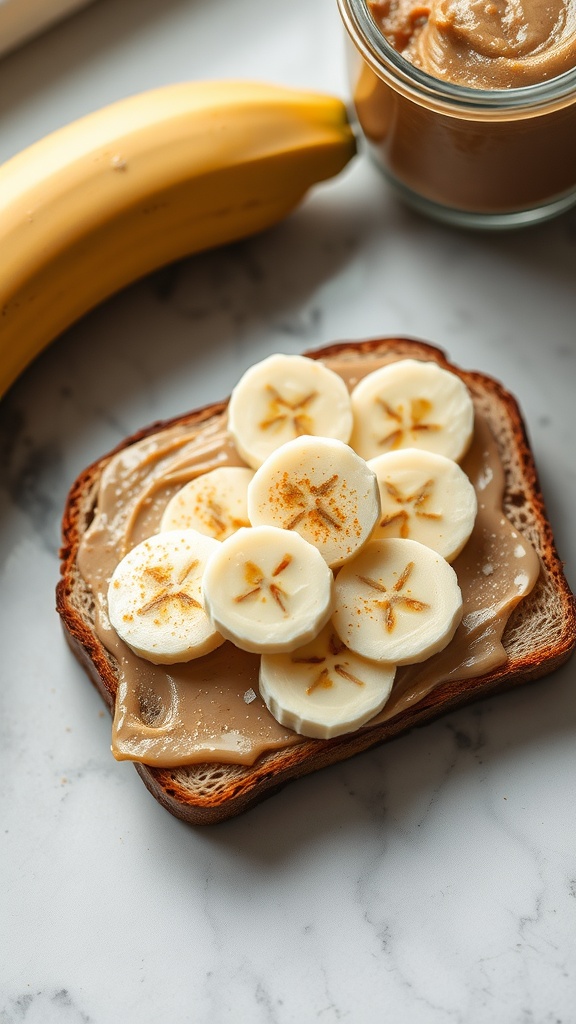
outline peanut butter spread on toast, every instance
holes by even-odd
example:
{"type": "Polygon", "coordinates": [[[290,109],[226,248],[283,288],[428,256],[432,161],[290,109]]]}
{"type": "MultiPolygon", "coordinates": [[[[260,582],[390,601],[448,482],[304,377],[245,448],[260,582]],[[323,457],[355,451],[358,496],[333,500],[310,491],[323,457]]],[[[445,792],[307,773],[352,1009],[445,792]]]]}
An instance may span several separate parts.
{"type": "MultiPolygon", "coordinates": [[[[82,538],[78,556],[79,569],[95,600],[95,627],[98,637],[117,662],[119,679],[112,735],[114,757],[167,767],[198,762],[252,764],[262,753],[301,743],[304,738],[279,724],[269,712],[258,694],[259,655],[242,651],[228,641],[207,655],[183,664],[155,665],[133,654],[118,636],[108,621],[106,593],[113,570],[128,549],[157,531],[165,505],[182,485],[215,467],[244,465],[228,436],[225,411],[200,424],[177,423],[141,439],[111,457],[102,475],[93,521],[82,538]]],[[[483,675],[507,660],[501,638],[512,609],[533,586],[539,574],[539,558],[529,542],[519,534],[502,512],[504,474],[495,440],[486,421],[477,413],[473,441],[461,464],[476,489],[479,511],[472,536],[453,564],[463,596],[464,613],[454,638],[445,649],[422,663],[398,668],[388,703],[370,724],[387,720],[417,703],[441,683],[483,675]]],[[[342,376],[350,388],[383,362],[377,359],[340,360],[328,357],[322,361],[342,376]]]]}

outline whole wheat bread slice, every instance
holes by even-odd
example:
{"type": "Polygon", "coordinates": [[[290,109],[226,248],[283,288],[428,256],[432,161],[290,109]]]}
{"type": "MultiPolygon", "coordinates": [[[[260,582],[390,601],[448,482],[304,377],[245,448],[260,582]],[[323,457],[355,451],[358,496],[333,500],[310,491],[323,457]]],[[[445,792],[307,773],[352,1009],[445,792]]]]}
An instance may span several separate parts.
{"type": "MultiPolygon", "coordinates": [[[[516,400],[499,382],[478,372],[465,371],[451,364],[437,347],[410,338],[384,338],[358,342],[344,342],[305,354],[315,358],[361,359],[378,357],[382,362],[406,357],[434,360],[462,378],[472,394],[477,411],[486,418],[495,437],[505,472],[504,512],[516,529],[530,541],[540,557],[541,571],[533,591],[521,601],[508,622],[503,637],[508,662],[479,677],[441,684],[420,702],[387,721],[332,740],[306,740],[285,749],[264,754],[252,766],[204,763],[162,769],[135,762],[136,769],[153,796],[174,815],[195,824],[215,823],[241,813],[292,780],[370,748],[463,705],[551,673],[569,658],[576,645],[576,604],[568,586],[549,523],[526,431],[516,400]]],[[[102,470],[117,451],[174,423],[183,422],[200,432],[216,418],[225,415],[226,402],[221,402],[166,422],[151,425],[87,468],[73,484],[64,510],[60,581],[57,587],[57,605],[71,649],[86,670],[113,714],[118,679],[116,662],[100,642],[94,628],[94,598],[78,570],[77,557],[80,540],[93,518],[102,470]]]]}

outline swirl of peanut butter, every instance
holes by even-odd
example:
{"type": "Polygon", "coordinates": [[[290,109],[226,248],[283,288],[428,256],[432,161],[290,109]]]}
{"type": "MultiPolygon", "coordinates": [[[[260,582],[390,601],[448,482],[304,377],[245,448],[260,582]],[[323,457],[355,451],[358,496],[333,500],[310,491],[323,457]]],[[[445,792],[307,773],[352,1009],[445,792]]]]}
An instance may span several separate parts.
{"type": "Polygon", "coordinates": [[[576,66],[576,0],[435,0],[420,4],[410,0],[368,0],[372,14],[387,40],[411,63],[436,78],[476,89],[505,89],[522,87],[551,80],[576,66]]]}

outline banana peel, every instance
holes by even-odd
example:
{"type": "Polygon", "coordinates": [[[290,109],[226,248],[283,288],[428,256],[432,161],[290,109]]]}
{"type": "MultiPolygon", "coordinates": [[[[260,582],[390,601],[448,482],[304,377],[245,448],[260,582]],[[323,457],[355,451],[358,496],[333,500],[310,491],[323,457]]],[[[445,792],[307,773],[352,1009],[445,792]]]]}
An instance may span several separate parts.
{"type": "Polygon", "coordinates": [[[279,222],[293,210],[313,186],[340,173],[356,153],[356,140],[342,100],[330,95],[253,81],[232,80],[184,82],[141,93],[102,108],[44,137],[0,166],[0,398],[30,363],[57,336],[96,305],[139,278],[175,260],[253,235],[279,222]]]}

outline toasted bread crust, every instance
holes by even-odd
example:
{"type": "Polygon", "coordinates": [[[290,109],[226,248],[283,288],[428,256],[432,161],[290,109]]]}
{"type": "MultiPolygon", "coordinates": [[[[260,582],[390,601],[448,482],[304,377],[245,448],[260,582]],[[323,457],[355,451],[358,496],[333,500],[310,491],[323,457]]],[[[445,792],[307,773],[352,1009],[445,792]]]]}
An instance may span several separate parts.
{"type": "MultiPolygon", "coordinates": [[[[519,604],[509,621],[502,640],[509,660],[486,675],[440,685],[413,707],[380,724],[331,740],[306,740],[292,747],[262,755],[254,765],[192,765],[170,769],[134,764],[150,793],[174,815],[193,824],[215,823],[241,813],[292,780],[363,751],[459,707],[551,673],[568,659],[576,646],[576,602],[568,586],[554,540],[524,422],[516,400],[498,381],[485,375],[456,367],[437,346],[412,338],[382,338],[356,342],[343,342],[305,353],[312,358],[417,358],[434,360],[463,379],[493,430],[505,471],[504,511],[518,530],[530,540],[540,557],[542,569],[534,590],[519,604]]],[[[176,423],[199,427],[226,410],[225,400],[168,421],[156,422],[128,439],[83,471],[70,489],[62,520],[61,576],[56,593],[56,604],[71,648],[113,714],[118,679],[114,659],[98,640],[91,618],[90,596],[77,568],[77,555],[81,538],[92,520],[100,477],[109,460],[119,451],[141,439],[176,423]]]]}

